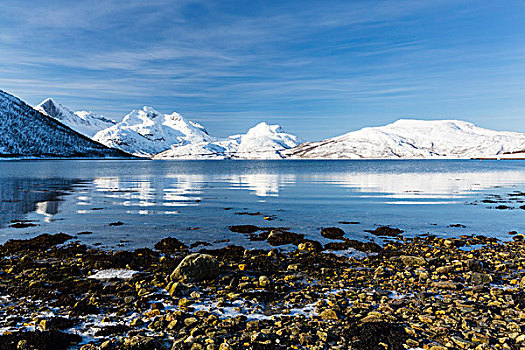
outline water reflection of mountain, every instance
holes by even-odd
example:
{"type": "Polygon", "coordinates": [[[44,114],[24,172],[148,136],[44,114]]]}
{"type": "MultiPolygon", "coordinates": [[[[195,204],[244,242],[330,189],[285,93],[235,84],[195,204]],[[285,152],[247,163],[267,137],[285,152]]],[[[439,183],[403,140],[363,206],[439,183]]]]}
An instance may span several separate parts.
{"type": "Polygon", "coordinates": [[[282,187],[287,184],[292,184],[296,182],[296,176],[292,174],[245,174],[241,175],[233,176],[224,179],[229,181],[234,188],[246,188],[259,197],[277,197],[282,187]]]}
{"type": "Polygon", "coordinates": [[[348,173],[316,175],[309,177],[309,181],[322,182],[346,188],[350,188],[362,193],[380,193],[382,197],[386,194],[391,197],[404,199],[425,197],[436,198],[451,198],[460,197],[473,192],[482,191],[499,186],[509,186],[521,184],[525,182],[523,171],[491,171],[489,172],[442,172],[420,173],[348,173]]]}
{"type": "Polygon", "coordinates": [[[72,186],[77,182],[74,180],[58,179],[32,179],[22,178],[10,179],[0,178],[0,228],[4,228],[10,224],[13,220],[23,220],[26,214],[35,212],[44,216],[44,220],[49,221],[59,212],[59,204],[63,195],[72,190],[72,186]]]}
{"type": "Polygon", "coordinates": [[[206,186],[206,177],[202,175],[170,175],[163,178],[145,177],[127,179],[116,177],[99,177],[94,180],[95,191],[104,193],[103,196],[112,200],[112,204],[117,205],[146,207],[161,204],[168,206],[182,206],[195,205],[201,198],[202,189],[206,186]]]}

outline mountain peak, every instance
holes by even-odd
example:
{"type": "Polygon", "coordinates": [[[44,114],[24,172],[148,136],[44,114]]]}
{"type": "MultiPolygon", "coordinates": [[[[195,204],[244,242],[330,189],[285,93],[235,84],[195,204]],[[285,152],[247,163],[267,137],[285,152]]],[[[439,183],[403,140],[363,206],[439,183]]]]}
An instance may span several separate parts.
{"type": "Polygon", "coordinates": [[[279,133],[283,132],[282,128],[278,125],[271,125],[263,121],[259,123],[255,126],[250,129],[247,133],[247,135],[258,135],[262,136],[263,135],[279,133]]]}
{"type": "Polygon", "coordinates": [[[119,123],[105,130],[98,132],[94,137],[94,139],[106,145],[118,148],[130,153],[141,156],[151,156],[166,150],[173,146],[181,145],[185,145],[189,143],[206,142],[212,139],[200,125],[187,120],[181,115],[175,112],[168,114],[162,114],[149,106],[145,106],[138,110],[134,110],[130,113],[119,123]]]}
{"type": "Polygon", "coordinates": [[[50,98],[46,98],[46,99],[42,101],[39,105],[59,105],[53,100],[55,99],[50,98]]]}
{"type": "Polygon", "coordinates": [[[152,116],[153,117],[160,115],[161,113],[154,109],[153,107],[149,106],[143,106],[141,110],[145,112],[147,114],[152,116]]]}
{"type": "Polygon", "coordinates": [[[73,112],[51,98],[47,98],[34,108],[44,114],[56,120],[78,132],[90,138],[94,136],[97,132],[114,124],[114,122],[101,116],[97,116],[90,112],[81,111],[73,112]]]}
{"type": "Polygon", "coordinates": [[[34,108],[42,113],[60,121],[65,120],[71,119],[73,113],[68,109],[55,101],[51,98],[47,98],[34,108]]]}

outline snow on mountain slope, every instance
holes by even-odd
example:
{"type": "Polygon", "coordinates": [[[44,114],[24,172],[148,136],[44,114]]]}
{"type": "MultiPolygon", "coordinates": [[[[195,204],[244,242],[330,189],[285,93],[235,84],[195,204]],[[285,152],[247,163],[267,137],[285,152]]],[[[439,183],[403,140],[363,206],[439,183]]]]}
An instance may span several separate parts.
{"type": "Polygon", "coordinates": [[[279,125],[269,125],[263,121],[249,130],[246,134],[230,138],[237,139],[239,144],[236,153],[237,157],[242,158],[282,158],[281,151],[282,151],[296,146],[303,142],[296,136],[285,133],[279,125]]]}
{"type": "Polygon", "coordinates": [[[370,127],[366,128],[322,141],[305,143],[285,152],[284,155],[291,158],[314,158],[347,159],[376,158],[386,159],[399,158],[466,158],[491,157],[506,153],[525,150],[525,134],[513,132],[501,132],[480,128],[471,123],[455,120],[444,120],[430,121],[402,119],[391,124],[380,127],[370,127]]]}
{"type": "Polygon", "coordinates": [[[262,122],[249,130],[246,134],[230,136],[229,138],[211,140],[206,142],[201,142],[184,145],[174,145],[168,150],[156,155],[154,159],[263,159],[279,159],[283,158],[282,151],[296,146],[302,142],[298,137],[284,132],[279,125],[272,125],[262,122]]]}
{"type": "Polygon", "coordinates": [[[108,148],[76,132],[52,118],[37,111],[12,95],[0,90],[0,156],[5,157],[128,157],[128,155],[118,150],[108,148]]]}
{"type": "Polygon", "coordinates": [[[70,127],[74,130],[86,136],[91,138],[98,132],[109,127],[113,126],[115,122],[104,117],[95,115],[92,112],[82,111],[73,112],[62,105],[56,102],[52,99],[48,98],[34,108],[46,115],[51,117],[70,127]]]}
{"type": "Polygon", "coordinates": [[[144,107],[139,110],[134,110],[124,117],[122,121],[106,129],[100,131],[92,138],[110,147],[114,147],[135,155],[142,156],[151,156],[166,150],[175,144],[179,146],[196,143],[211,141],[213,138],[209,136],[202,125],[187,120],[178,113],[174,113],[167,115],[162,114],[150,107],[144,107]]]}

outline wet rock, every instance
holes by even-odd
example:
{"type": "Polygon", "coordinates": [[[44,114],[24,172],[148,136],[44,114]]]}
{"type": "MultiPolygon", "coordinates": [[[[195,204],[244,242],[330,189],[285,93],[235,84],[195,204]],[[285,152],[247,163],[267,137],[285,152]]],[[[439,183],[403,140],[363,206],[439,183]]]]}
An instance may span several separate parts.
{"type": "Polygon", "coordinates": [[[473,345],[473,343],[461,337],[457,336],[453,336],[452,339],[453,341],[459,348],[464,349],[468,349],[472,347],[473,345]]]}
{"type": "Polygon", "coordinates": [[[81,350],[96,350],[100,349],[95,345],[91,344],[87,344],[83,345],[80,349],[81,350]]]}
{"type": "Polygon", "coordinates": [[[325,309],[320,313],[319,317],[326,320],[337,320],[339,319],[335,311],[331,309],[325,309]]]}
{"type": "Polygon", "coordinates": [[[345,233],[342,229],[335,227],[326,227],[328,228],[324,228],[321,230],[321,234],[324,238],[333,239],[341,239],[343,238],[345,233]]]}
{"type": "Polygon", "coordinates": [[[113,222],[108,225],[113,227],[116,226],[120,226],[124,225],[124,223],[119,221],[115,222],[113,222]]]}
{"type": "Polygon", "coordinates": [[[418,266],[422,266],[426,264],[426,260],[424,258],[415,256],[402,255],[399,258],[402,263],[407,266],[417,267],[418,266]]]}
{"type": "Polygon", "coordinates": [[[191,249],[201,246],[211,246],[212,244],[207,242],[201,241],[197,241],[190,244],[190,248],[193,248],[191,249]]]}
{"type": "Polygon", "coordinates": [[[9,350],[21,348],[24,349],[53,350],[63,350],[67,349],[73,345],[78,343],[83,339],[78,335],[65,333],[57,331],[48,331],[44,332],[38,331],[33,332],[16,332],[9,334],[0,335],[0,350],[9,350]],[[18,344],[24,344],[20,348],[18,344]]]}
{"type": "Polygon", "coordinates": [[[431,287],[437,289],[452,290],[456,290],[461,288],[462,286],[461,284],[450,281],[436,281],[431,283],[431,287]]]}
{"type": "Polygon", "coordinates": [[[466,266],[469,271],[476,272],[482,272],[484,271],[483,264],[482,262],[476,259],[468,259],[466,262],[466,266]]]}
{"type": "Polygon", "coordinates": [[[470,280],[471,284],[476,285],[487,284],[492,282],[493,280],[492,276],[490,274],[475,272],[473,272],[470,277],[470,280]]]}
{"type": "Polygon", "coordinates": [[[263,275],[264,276],[260,276],[258,280],[259,284],[259,286],[264,288],[269,287],[271,282],[269,278],[268,277],[263,275]]]}
{"type": "Polygon", "coordinates": [[[82,232],[77,232],[77,235],[90,235],[94,233],[91,231],[80,231],[82,232]]]}
{"type": "Polygon", "coordinates": [[[351,248],[364,252],[369,252],[378,253],[383,250],[381,246],[374,242],[363,242],[346,238],[344,237],[343,242],[332,242],[325,244],[324,249],[327,250],[332,250],[336,251],[341,250],[347,250],[351,248]]]}
{"type": "Polygon", "coordinates": [[[50,234],[43,234],[31,239],[27,240],[8,240],[2,247],[2,249],[11,252],[17,252],[27,250],[46,250],[52,247],[61,244],[74,237],[68,234],[60,233],[52,235],[50,234]]]}
{"type": "MultiPolygon", "coordinates": [[[[62,330],[67,329],[72,327],[78,323],[78,319],[73,318],[57,317],[52,317],[48,319],[45,319],[46,323],[45,328],[46,326],[46,329],[58,330],[62,330]]],[[[41,325],[44,320],[43,319],[40,323],[41,325]]]]}
{"type": "Polygon", "coordinates": [[[73,317],[76,316],[81,316],[93,314],[99,314],[100,312],[99,308],[97,306],[90,303],[89,300],[84,299],[77,302],[71,309],[69,313],[69,315],[73,317]]]}
{"type": "Polygon", "coordinates": [[[100,329],[95,332],[95,336],[101,337],[105,336],[116,335],[124,333],[126,333],[130,328],[129,326],[118,324],[120,325],[116,325],[106,326],[100,329]]]}
{"type": "Polygon", "coordinates": [[[195,281],[210,280],[216,278],[219,273],[219,264],[217,259],[211,255],[205,254],[195,253],[187,256],[183,259],[170,276],[170,281],[195,281]]]}
{"type": "Polygon", "coordinates": [[[9,225],[9,227],[14,228],[26,228],[38,226],[39,225],[29,222],[21,221],[23,222],[16,222],[9,225]]]}
{"type": "Polygon", "coordinates": [[[525,289],[525,276],[523,277],[522,277],[519,283],[519,287],[522,289],[525,289]]]}
{"type": "Polygon", "coordinates": [[[404,232],[404,231],[397,228],[392,228],[388,226],[382,226],[372,230],[365,230],[365,231],[377,236],[383,236],[394,237],[398,236],[402,233],[404,232]]]}
{"type": "Polygon", "coordinates": [[[234,226],[229,226],[230,231],[238,233],[245,233],[247,234],[256,232],[261,230],[262,229],[258,227],[253,225],[232,225],[234,226]]]}
{"type": "Polygon", "coordinates": [[[154,248],[161,252],[166,253],[171,253],[177,251],[186,250],[188,247],[183,243],[177,239],[173,237],[167,237],[158,242],[154,245],[154,248]]]}
{"type": "Polygon", "coordinates": [[[141,335],[138,335],[123,339],[122,349],[129,350],[163,350],[167,348],[154,338],[141,335]]]}
{"type": "Polygon", "coordinates": [[[441,266],[437,268],[436,269],[436,273],[441,274],[448,274],[455,269],[453,265],[447,265],[445,266],[441,266]]]}
{"type": "Polygon", "coordinates": [[[164,304],[160,302],[155,302],[151,304],[151,309],[155,309],[162,310],[165,308],[164,304]]]}
{"type": "Polygon", "coordinates": [[[369,350],[376,349],[374,350],[380,349],[403,350],[404,348],[403,344],[407,341],[408,335],[400,325],[394,323],[380,322],[368,322],[361,325],[355,325],[345,331],[346,334],[353,339],[352,345],[352,349],[369,350]]]}
{"type": "Polygon", "coordinates": [[[304,241],[301,243],[299,243],[298,248],[301,251],[306,251],[317,252],[323,250],[323,247],[319,242],[315,241],[304,241]]]}
{"type": "Polygon", "coordinates": [[[517,242],[523,242],[525,239],[525,235],[521,234],[517,234],[511,238],[513,239],[513,240],[517,242]]]}
{"type": "Polygon", "coordinates": [[[287,231],[277,230],[272,230],[267,238],[268,243],[272,246],[277,246],[289,244],[298,244],[304,238],[304,234],[299,234],[287,231]]]}

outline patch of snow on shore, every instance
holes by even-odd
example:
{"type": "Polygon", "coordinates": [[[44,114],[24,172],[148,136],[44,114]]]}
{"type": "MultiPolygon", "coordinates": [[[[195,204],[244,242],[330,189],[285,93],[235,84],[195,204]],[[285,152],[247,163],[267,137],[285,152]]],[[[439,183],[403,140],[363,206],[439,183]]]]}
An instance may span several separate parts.
{"type": "Polygon", "coordinates": [[[139,272],[134,270],[118,269],[107,269],[105,270],[101,270],[90,276],[87,278],[100,280],[115,279],[131,279],[134,275],[138,273],[139,272]]]}

